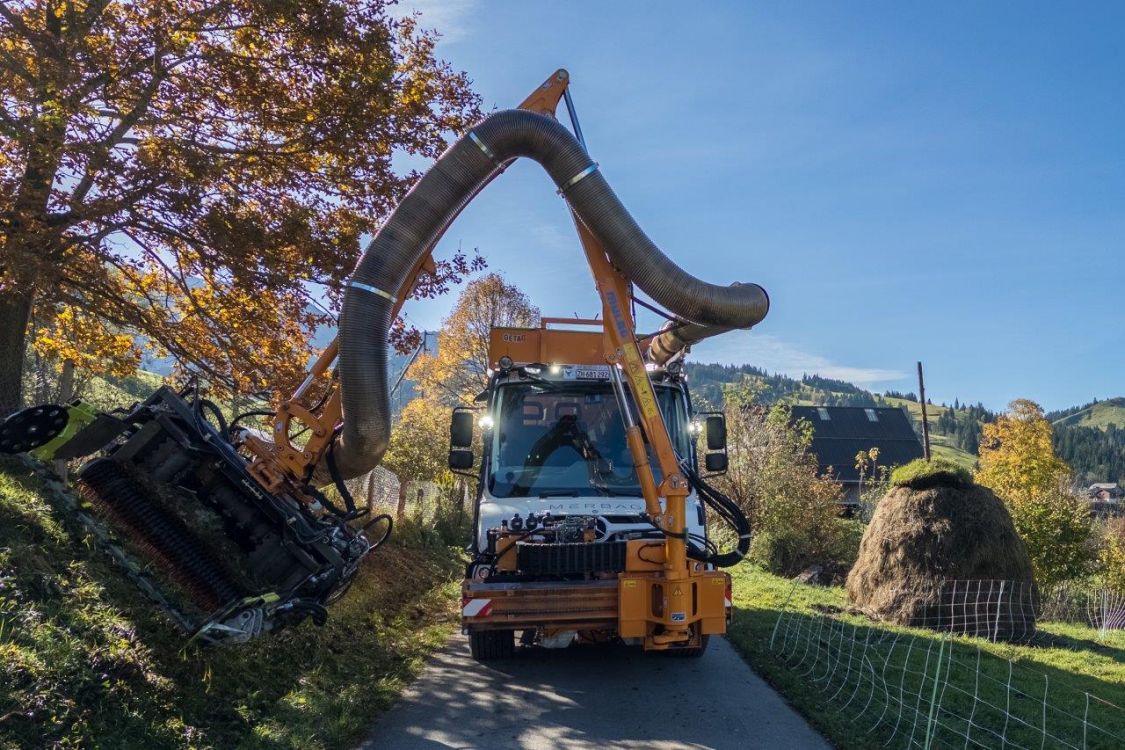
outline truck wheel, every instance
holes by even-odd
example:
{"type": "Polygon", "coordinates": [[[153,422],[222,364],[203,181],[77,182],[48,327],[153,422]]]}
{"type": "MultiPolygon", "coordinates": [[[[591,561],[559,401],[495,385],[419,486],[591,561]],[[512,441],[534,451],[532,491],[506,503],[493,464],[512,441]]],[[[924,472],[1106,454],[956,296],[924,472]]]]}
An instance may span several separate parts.
{"type": "Polygon", "coordinates": [[[514,630],[491,630],[489,631],[474,631],[469,634],[471,657],[478,662],[500,659],[513,658],[515,651],[514,630]]]}
{"type": "Polygon", "coordinates": [[[664,652],[670,656],[680,658],[699,658],[706,652],[709,642],[709,635],[701,635],[700,645],[693,647],[668,649],[664,652]]]}

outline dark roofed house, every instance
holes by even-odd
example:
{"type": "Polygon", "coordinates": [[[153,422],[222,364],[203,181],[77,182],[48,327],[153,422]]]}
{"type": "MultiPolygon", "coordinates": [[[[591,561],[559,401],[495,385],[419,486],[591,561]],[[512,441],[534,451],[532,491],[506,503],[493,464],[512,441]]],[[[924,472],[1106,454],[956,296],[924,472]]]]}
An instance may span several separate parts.
{"type": "MultiPolygon", "coordinates": [[[[805,419],[810,423],[813,431],[811,451],[816,454],[821,473],[834,479],[843,486],[845,494],[841,502],[854,508],[859,505],[859,472],[856,468],[856,454],[878,448],[878,466],[888,468],[902,465],[923,456],[922,445],[906,414],[900,408],[872,407],[840,407],[794,406],[791,411],[793,420],[805,419]]],[[[864,476],[865,483],[871,478],[864,476]]]]}
{"type": "Polygon", "coordinates": [[[1117,483],[1093,483],[1088,490],[1088,496],[1090,500],[1090,510],[1097,517],[1104,519],[1125,516],[1125,490],[1117,483]]]}
{"type": "Polygon", "coordinates": [[[1094,483],[1089,487],[1088,494],[1091,500],[1112,503],[1118,503],[1125,494],[1120,486],[1116,483],[1094,483]]]}

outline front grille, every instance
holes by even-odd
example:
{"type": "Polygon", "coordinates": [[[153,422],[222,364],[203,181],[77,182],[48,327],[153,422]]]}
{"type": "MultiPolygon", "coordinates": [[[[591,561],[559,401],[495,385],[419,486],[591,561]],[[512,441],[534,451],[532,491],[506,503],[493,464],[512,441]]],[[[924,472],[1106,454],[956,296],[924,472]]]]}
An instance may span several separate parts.
{"type": "Polygon", "coordinates": [[[517,564],[521,573],[536,575],[560,575],[624,571],[626,561],[626,541],[613,541],[598,543],[559,543],[555,544],[522,542],[517,543],[517,564]]]}

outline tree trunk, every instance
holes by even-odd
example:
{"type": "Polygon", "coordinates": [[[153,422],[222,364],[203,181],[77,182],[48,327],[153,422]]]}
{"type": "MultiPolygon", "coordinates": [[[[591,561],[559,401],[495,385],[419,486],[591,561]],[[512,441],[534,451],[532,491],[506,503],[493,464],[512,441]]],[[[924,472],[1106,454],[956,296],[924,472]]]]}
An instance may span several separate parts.
{"type": "Polygon", "coordinates": [[[11,217],[4,228],[0,269],[0,418],[22,407],[22,373],[27,345],[27,332],[35,297],[40,268],[48,268],[59,261],[61,228],[49,228],[48,217],[54,179],[63,158],[68,119],[59,115],[57,105],[59,94],[66,82],[41,75],[36,85],[36,94],[41,102],[54,102],[48,116],[42,115],[31,124],[25,166],[12,202],[11,217]]]}
{"type": "Polygon", "coordinates": [[[400,479],[399,493],[398,502],[396,510],[396,522],[403,522],[405,515],[406,503],[407,481],[400,479]]]}
{"type": "Polygon", "coordinates": [[[0,417],[6,416],[22,407],[22,374],[27,342],[27,330],[34,298],[33,292],[29,289],[10,289],[0,292],[0,417]]]}
{"type": "MultiPolygon", "coordinates": [[[[67,359],[63,363],[60,381],[59,399],[58,400],[60,404],[66,404],[73,396],[74,392],[75,366],[73,360],[67,359]]],[[[66,459],[59,459],[54,462],[54,469],[56,474],[64,481],[66,480],[68,467],[66,459]]]]}

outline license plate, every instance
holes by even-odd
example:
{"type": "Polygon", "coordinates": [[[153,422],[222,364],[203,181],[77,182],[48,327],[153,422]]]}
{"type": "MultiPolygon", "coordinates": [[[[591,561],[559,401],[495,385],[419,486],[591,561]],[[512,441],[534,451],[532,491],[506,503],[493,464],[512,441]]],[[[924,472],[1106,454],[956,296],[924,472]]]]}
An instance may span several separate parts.
{"type": "Polygon", "coordinates": [[[573,367],[574,379],[581,380],[602,380],[609,379],[610,375],[608,366],[590,366],[586,367],[573,367]]]}

